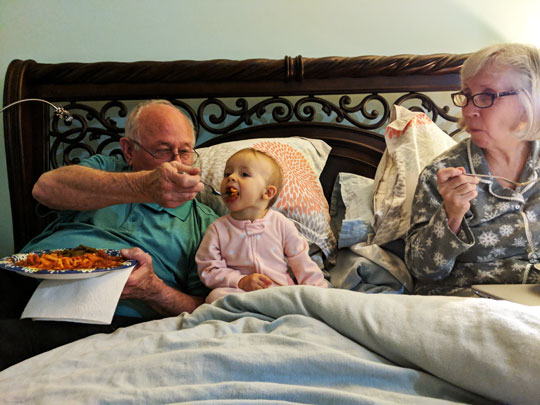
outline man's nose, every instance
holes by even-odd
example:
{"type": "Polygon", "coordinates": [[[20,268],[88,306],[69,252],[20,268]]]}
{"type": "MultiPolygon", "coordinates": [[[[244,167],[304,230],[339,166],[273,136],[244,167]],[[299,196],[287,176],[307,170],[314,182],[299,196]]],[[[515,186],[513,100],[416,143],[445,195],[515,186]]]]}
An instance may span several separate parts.
{"type": "Polygon", "coordinates": [[[172,151],[174,152],[172,152],[173,156],[171,160],[172,161],[181,161],[180,153],[172,151]]]}

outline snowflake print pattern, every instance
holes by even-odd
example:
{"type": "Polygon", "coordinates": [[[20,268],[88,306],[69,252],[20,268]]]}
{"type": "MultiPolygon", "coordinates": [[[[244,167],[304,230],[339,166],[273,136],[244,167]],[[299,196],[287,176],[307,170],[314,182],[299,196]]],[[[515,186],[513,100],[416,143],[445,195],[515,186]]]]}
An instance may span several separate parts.
{"type": "Polygon", "coordinates": [[[481,165],[482,163],[482,156],[478,154],[474,154],[472,157],[471,164],[472,162],[473,167],[477,167],[481,165]]]}
{"type": "Polygon", "coordinates": [[[421,259],[423,259],[424,255],[424,249],[419,241],[415,241],[412,245],[412,253],[414,257],[421,259]]]}
{"type": "Polygon", "coordinates": [[[518,263],[514,263],[511,268],[515,272],[521,272],[526,269],[526,265],[523,265],[518,263]]]}
{"type": "Polygon", "coordinates": [[[444,257],[440,252],[436,252],[434,255],[433,260],[436,265],[440,267],[441,267],[446,263],[446,259],[444,257]]]}
{"type": "Polygon", "coordinates": [[[434,232],[435,236],[439,239],[443,237],[445,233],[445,226],[439,221],[434,224],[434,232]]]}
{"type": "Polygon", "coordinates": [[[497,247],[493,249],[491,253],[492,256],[495,257],[499,258],[500,257],[505,257],[506,248],[502,247],[497,247]]]}
{"type": "Polygon", "coordinates": [[[477,273],[478,275],[478,279],[484,282],[489,280],[493,279],[493,277],[490,270],[482,270],[477,273]]]}
{"type": "Polygon", "coordinates": [[[528,283],[536,284],[540,284],[540,274],[537,270],[536,272],[532,273],[534,272],[529,273],[529,276],[527,280],[528,283]]]}
{"type": "Polygon", "coordinates": [[[480,244],[485,247],[494,246],[498,243],[499,239],[497,235],[493,232],[492,231],[488,231],[486,232],[482,232],[478,239],[480,244]]]}
{"type": "Polygon", "coordinates": [[[507,237],[511,235],[513,231],[513,227],[511,225],[505,224],[500,227],[499,230],[500,235],[504,237],[507,237]]]}
{"type": "Polygon", "coordinates": [[[431,178],[433,177],[434,173],[429,170],[425,170],[421,172],[420,176],[420,180],[425,183],[426,182],[431,178]]]}
{"type": "MultiPolygon", "coordinates": [[[[485,181],[477,187],[478,195],[470,201],[471,207],[455,235],[449,231],[441,197],[437,189],[435,171],[441,167],[463,167],[468,172],[488,173],[488,164],[483,151],[468,139],[442,154],[426,167],[419,181],[412,209],[413,214],[405,251],[405,261],[412,275],[416,277],[415,294],[422,294],[465,295],[470,293],[470,285],[477,283],[517,283],[529,274],[528,278],[540,281],[540,270],[532,269],[528,259],[531,252],[540,252],[540,192],[534,188],[529,188],[528,192],[520,194],[519,190],[503,189],[494,183],[492,187],[485,181]],[[422,248],[422,258],[418,257],[418,247],[422,248]]],[[[524,178],[536,178],[540,175],[526,167],[519,177],[524,178]]],[[[540,170],[540,163],[536,162],[536,170],[540,170]]]]}
{"type": "Polygon", "coordinates": [[[442,169],[446,168],[446,164],[440,160],[434,163],[436,164],[432,165],[436,168],[436,172],[442,169]]]}
{"type": "Polygon", "coordinates": [[[496,208],[498,211],[505,212],[509,210],[510,208],[510,203],[505,201],[504,202],[500,202],[496,204],[496,208]]]}

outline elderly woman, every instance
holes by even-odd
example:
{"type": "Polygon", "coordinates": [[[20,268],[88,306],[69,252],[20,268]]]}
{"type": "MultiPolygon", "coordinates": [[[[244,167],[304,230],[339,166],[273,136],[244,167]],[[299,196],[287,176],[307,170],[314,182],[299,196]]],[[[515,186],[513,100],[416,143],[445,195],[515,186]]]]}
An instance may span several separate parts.
{"type": "Polygon", "coordinates": [[[471,284],[540,283],[540,182],[540,163],[538,157],[538,140],[540,136],[540,51],[535,47],[519,44],[502,44],[485,48],[471,55],[461,69],[462,90],[452,95],[453,103],[462,109],[462,125],[471,136],[442,154],[426,167],[420,176],[412,209],[411,227],[406,239],[405,261],[416,282],[415,292],[421,294],[472,295],[471,284]]]}

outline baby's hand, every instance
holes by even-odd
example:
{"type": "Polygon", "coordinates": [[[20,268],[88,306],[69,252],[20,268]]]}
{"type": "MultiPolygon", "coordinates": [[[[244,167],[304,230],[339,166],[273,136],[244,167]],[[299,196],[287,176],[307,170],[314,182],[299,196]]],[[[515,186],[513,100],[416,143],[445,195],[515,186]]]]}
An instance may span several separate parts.
{"type": "Polygon", "coordinates": [[[238,282],[238,287],[245,291],[253,291],[270,287],[273,283],[272,279],[265,275],[256,273],[244,277],[238,282]]]}

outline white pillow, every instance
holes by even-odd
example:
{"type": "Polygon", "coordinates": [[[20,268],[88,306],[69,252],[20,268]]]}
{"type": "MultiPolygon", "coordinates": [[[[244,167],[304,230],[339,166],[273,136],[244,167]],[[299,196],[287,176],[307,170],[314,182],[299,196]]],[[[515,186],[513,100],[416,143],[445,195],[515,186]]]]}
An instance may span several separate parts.
{"type": "Polygon", "coordinates": [[[351,246],[360,242],[366,242],[369,235],[374,233],[371,224],[373,217],[372,201],[373,197],[374,180],[366,177],[350,173],[339,173],[336,179],[331,197],[330,212],[332,229],[338,240],[338,249],[351,246]]]}
{"type": "Polygon", "coordinates": [[[427,116],[423,113],[410,111],[403,107],[394,105],[392,110],[391,117],[392,122],[387,126],[385,133],[385,139],[387,147],[380,162],[375,175],[373,207],[374,211],[373,227],[376,233],[370,243],[382,245],[402,237],[408,231],[410,224],[411,209],[418,178],[422,169],[436,157],[456,143],[450,136],[443,131],[427,116]]]}
{"type": "MultiPolygon", "coordinates": [[[[199,163],[202,181],[210,184],[219,190],[226,161],[233,154],[241,149],[249,147],[264,151],[276,159],[282,167],[284,174],[284,184],[279,196],[272,208],[284,214],[294,222],[300,232],[311,245],[316,245],[331,262],[335,261],[336,241],[330,225],[329,205],[325,197],[319,179],[331,149],[324,141],[297,137],[288,138],[266,138],[235,141],[197,149],[200,155],[199,163]]],[[[205,188],[196,198],[210,207],[219,215],[227,214],[227,209],[221,197],[213,195],[209,189],[205,188]]]]}

